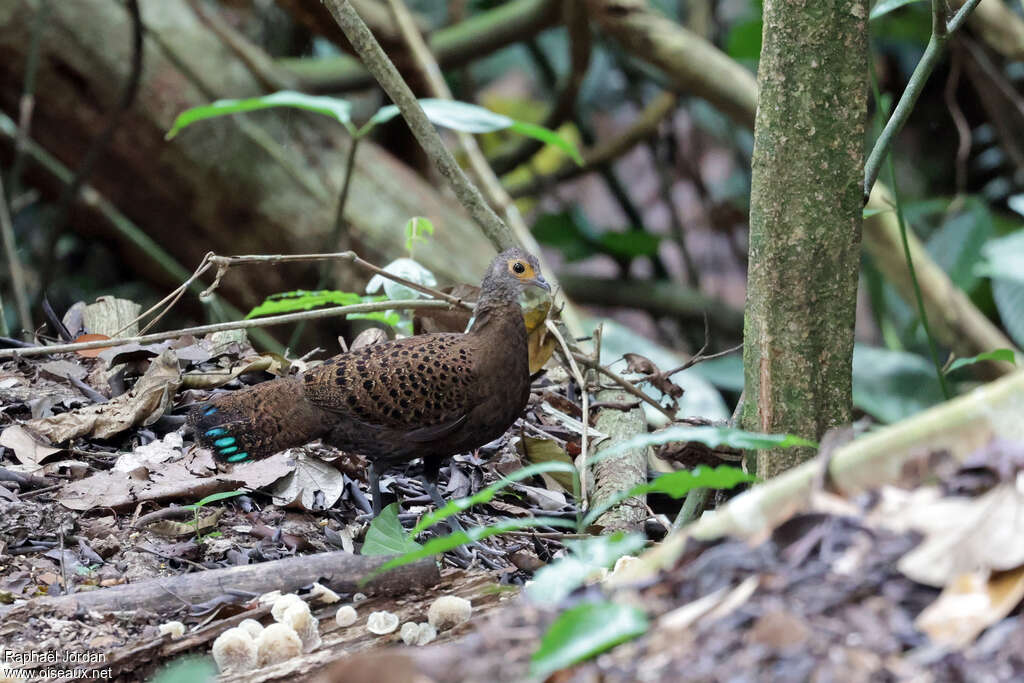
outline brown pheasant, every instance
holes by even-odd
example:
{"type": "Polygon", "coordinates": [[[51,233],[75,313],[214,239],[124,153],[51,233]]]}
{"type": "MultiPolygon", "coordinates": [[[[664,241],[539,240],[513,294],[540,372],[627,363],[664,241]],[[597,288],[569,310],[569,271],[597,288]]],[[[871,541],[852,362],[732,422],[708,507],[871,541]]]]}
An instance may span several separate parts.
{"type": "Polygon", "coordinates": [[[530,384],[527,353],[527,336],[518,297],[526,284],[549,290],[535,257],[516,247],[499,254],[491,263],[484,278],[471,329],[465,333],[426,334],[370,346],[335,356],[300,377],[273,380],[195,407],[188,416],[200,443],[213,450],[218,459],[234,463],[266,457],[276,452],[320,438],[339,449],[364,455],[372,462],[369,473],[374,515],[380,512],[379,475],[383,466],[423,457],[426,483],[436,505],[442,502],[434,484],[442,460],[480,446],[502,435],[526,407],[530,384]]]}

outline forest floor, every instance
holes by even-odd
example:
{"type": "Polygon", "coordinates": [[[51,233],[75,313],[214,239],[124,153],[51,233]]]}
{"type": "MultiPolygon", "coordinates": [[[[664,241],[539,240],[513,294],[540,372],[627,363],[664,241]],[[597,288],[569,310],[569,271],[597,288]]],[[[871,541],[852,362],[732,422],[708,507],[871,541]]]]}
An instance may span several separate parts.
{"type": "MultiPolygon", "coordinates": [[[[689,541],[674,566],[639,583],[623,580],[629,556],[556,605],[531,602],[519,593],[534,571],[564,554],[562,529],[538,528],[490,538],[462,553],[444,553],[441,573],[430,559],[409,567],[364,599],[352,573],[367,572],[369,565],[346,565],[344,577],[305,562],[329,552],[357,553],[366,537],[368,514],[362,460],[315,444],[220,473],[208,452],[193,448],[182,418],[188,407],[210,396],[211,375],[231,375],[230,388],[270,377],[265,357],[256,366],[251,348],[237,337],[185,338],[156,345],[112,348],[90,357],[73,354],[0,363],[0,467],[0,643],[14,652],[103,653],[97,660],[73,666],[109,670],[113,680],[146,680],[177,657],[208,654],[217,636],[247,617],[271,624],[270,605],[259,596],[276,589],[302,595],[319,621],[320,644],[310,652],[227,680],[374,680],[413,681],[417,671],[439,681],[518,681],[530,678],[531,657],[558,612],[599,598],[638,608],[647,616],[646,633],[552,677],[557,681],[716,680],[920,681],[1019,680],[1024,674],[1024,625],[1017,610],[1024,593],[1024,445],[990,442],[962,464],[939,452],[925,451],[905,464],[900,481],[849,498],[836,494],[823,480],[810,498],[769,531],[706,542],[689,541]],[[473,616],[424,647],[404,646],[398,630],[377,636],[365,630],[366,616],[379,610],[395,613],[400,623],[425,621],[431,603],[441,595],[458,595],[472,602],[473,616]],[[343,604],[354,604],[360,618],[346,628],[333,618],[343,604]],[[190,508],[212,494],[238,491],[238,495],[190,508]],[[182,621],[185,633],[162,632],[160,626],[182,621]],[[69,448],[50,447],[38,436],[41,431],[69,448]],[[312,584],[318,581],[335,589],[325,599],[312,584]],[[127,605],[116,591],[138,587],[127,605]],[[269,570],[235,579],[241,568],[269,570]]],[[[537,378],[527,417],[500,440],[454,460],[442,472],[441,491],[449,499],[466,496],[531,462],[516,445],[539,434],[575,456],[580,438],[574,388],[565,375],[552,371],[537,378]]],[[[509,518],[576,517],[574,498],[551,477],[516,482],[493,500],[459,515],[467,529],[509,518]]],[[[381,483],[400,503],[398,519],[408,527],[431,508],[411,466],[389,472],[381,483]]],[[[647,533],[655,541],[665,532],[664,502],[654,497],[647,533]]],[[[39,660],[22,668],[52,669],[60,664],[39,660]]]]}

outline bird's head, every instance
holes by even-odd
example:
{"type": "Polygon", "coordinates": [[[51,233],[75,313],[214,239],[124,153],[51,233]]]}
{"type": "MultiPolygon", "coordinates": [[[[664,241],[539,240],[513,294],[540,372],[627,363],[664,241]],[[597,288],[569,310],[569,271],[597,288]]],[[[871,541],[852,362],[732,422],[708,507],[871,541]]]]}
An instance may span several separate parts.
{"type": "Polygon", "coordinates": [[[551,288],[542,275],[539,263],[536,257],[517,246],[500,253],[491,263],[484,281],[484,289],[488,289],[489,284],[499,289],[507,289],[517,293],[521,291],[527,286],[534,286],[550,292],[551,288]]]}

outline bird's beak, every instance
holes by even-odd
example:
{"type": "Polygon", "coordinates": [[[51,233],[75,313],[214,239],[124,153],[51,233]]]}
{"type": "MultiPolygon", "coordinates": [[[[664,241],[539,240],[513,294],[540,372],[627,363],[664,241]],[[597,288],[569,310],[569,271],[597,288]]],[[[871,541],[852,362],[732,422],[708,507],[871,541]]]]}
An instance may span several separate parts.
{"type": "Polygon", "coordinates": [[[550,293],[551,291],[551,286],[542,276],[538,275],[526,281],[528,284],[536,286],[550,293]]]}

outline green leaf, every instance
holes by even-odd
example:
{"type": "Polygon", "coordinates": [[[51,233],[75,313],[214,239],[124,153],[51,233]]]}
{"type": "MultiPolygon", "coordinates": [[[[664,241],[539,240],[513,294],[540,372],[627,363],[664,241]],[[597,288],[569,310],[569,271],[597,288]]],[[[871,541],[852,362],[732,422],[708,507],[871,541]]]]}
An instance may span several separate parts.
{"type": "Polygon", "coordinates": [[[630,230],[626,232],[606,232],[601,234],[598,240],[603,249],[612,255],[630,258],[641,256],[652,256],[657,253],[660,241],[659,237],[640,230],[630,230]]]}
{"type": "Polygon", "coordinates": [[[1019,284],[1024,283],[1024,230],[1020,230],[1001,238],[988,241],[982,249],[982,254],[985,258],[984,262],[978,264],[975,269],[976,274],[996,279],[1002,279],[1015,281],[1019,284]]]}
{"type": "MultiPolygon", "coordinates": [[[[601,504],[591,509],[584,518],[581,527],[587,528],[606,511],[626,498],[643,495],[654,492],[663,493],[677,499],[696,488],[704,488],[724,490],[730,489],[740,483],[756,481],[756,477],[743,471],[739,468],[723,465],[713,468],[701,465],[691,470],[681,470],[661,475],[650,482],[636,486],[629,490],[617,492],[601,504]]],[[[606,452],[601,452],[600,457],[604,457],[606,452]]],[[[800,445],[814,445],[809,443],[800,445]]],[[[683,439],[689,441],[695,439],[683,439]]]]}
{"type": "MultiPolygon", "coordinates": [[[[568,528],[574,528],[575,524],[571,521],[559,518],[547,517],[535,517],[523,519],[509,519],[484,527],[475,527],[466,532],[456,532],[450,535],[432,539],[420,547],[417,543],[418,550],[411,550],[400,557],[392,559],[361,580],[361,585],[382,572],[451,550],[457,547],[503,533],[541,526],[568,528]]],[[[369,540],[369,531],[366,538],[369,540]]],[[[364,542],[364,555],[366,545],[364,542]]],[[[397,514],[395,520],[397,524],[397,514]]]]}
{"type": "Polygon", "coordinates": [[[367,531],[361,552],[363,556],[398,555],[419,551],[424,547],[408,537],[397,515],[398,503],[391,503],[372,521],[367,531]]]}
{"type": "Polygon", "coordinates": [[[567,211],[556,213],[546,213],[539,216],[532,227],[533,234],[540,243],[558,249],[567,261],[578,261],[598,253],[595,232],[586,217],[577,206],[567,211]]]}
{"type": "MultiPolygon", "coordinates": [[[[289,292],[279,293],[268,296],[265,301],[248,313],[246,319],[269,315],[274,315],[309,310],[322,306],[333,305],[343,306],[387,300],[385,296],[362,296],[356,293],[333,290],[295,290],[289,292]]],[[[348,319],[368,319],[378,321],[393,326],[399,322],[399,314],[392,312],[349,313],[348,319]]]]}
{"type": "Polygon", "coordinates": [[[427,219],[423,217],[413,217],[408,220],[405,225],[405,230],[406,240],[405,245],[406,251],[412,254],[414,245],[418,242],[427,242],[425,235],[433,235],[435,231],[433,224],[427,219]]]}
{"type": "Polygon", "coordinates": [[[279,293],[268,296],[263,303],[253,309],[246,315],[246,319],[269,315],[273,315],[308,310],[321,306],[332,305],[353,305],[363,302],[362,297],[356,293],[331,290],[294,290],[294,291],[279,293]]]}
{"type": "Polygon", "coordinates": [[[619,557],[637,552],[644,547],[646,541],[641,534],[628,534],[620,531],[607,536],[597,536],[581,540],[565,541],[571,555],[539,569],[525,590],[528,597],[535,603],[549,605],[558,604],[584,582],[586,578],[598,569],[611,567],[619,557]]]}
{"type": "Polygon", "coordinates": [[[869,20],[874,20],[908,4],[923,1],[921,0],[880,0],[872,9],[869,16],[869,20]]]}
{"type": "Polygon", "coordinates": [[[334,118],[353,133],[353,127],[351,121],[351,103],[342,99],[323,96],[314,96],[292,91],[281,91],[265,96],[243,99],[224,99],[215,101],[211,104],[191,108],[179,114],[164,139],[169,140],[176,136],[182,129],[198,121],[226,115],[279,107],[297,108],[315,112],[334,118]]]}
{"type": "Polygon", "coordinates": [[[1012,340],[1019,346],[1024,346],[1024,281],[1019,279],[999,278],[992,281],[992,292],[994,301],[1002,323],[1012,340]]]}
{"type": "Polygon", "coordinates": [[[420,521],[409,533],[409,538],[414,538],[422,531],[447,518],[467,509],[473,505],[490,502],[499,491],[513,483],[546,472],[574,472],[573,466],[564,462],[552,461],[533,465],[517,470],[471,496],[450,501],[440,508],[424,516],[420,521]]]}
{"type": "Polygon", "coordinates": [[[729,29],[725,42],[725,50],[730,57],[737,60],[744,60],[755,61],[759,60],[762,42],[763,25],[760,13],[756,16],[736,23],[729,29]]]}
{"type": "Polygon", "coordinates": [[[585,165],[582,156],[575,144],[553,131],[542,126],[523,121],[514,120],[511,130],[522,135],[533,138],[562,150],[580,166],[585,165]]]}
{"type": "MultiPolygon", "coordinates": [[[[477,105],[451,100],[425,98],[418,101],[428,119],[435,125],[461,132],[477,134],[494,132],[507,129],[558,147],[564,151],[579,164],[583,164],[582,157],[574,144],[549,129],[523,121],[519,121],[477,105]]],[[[396,105],[387,105],[374,114],[359,133],[363,134],[373,127],[390,120],[400,113],[396,105]]]]}
{"type": "Polygon", "coordinates": [[[862,218],[866,219],[879,214],[884,213],[891,211],[891,209],[863,208],[862,213],[862,218]]]}
{"type": "Polygon", "coordinates": [[[200,508],[210,503],[242,495],[247,492],[243,490],[236,490],[232,491],[215,493],[205,497],[193,505],[182,506],[186,508],[200,508]]]}
{"type": "Polygon", "coordinates": [[[853,397],[854,405],[884,423],[896,422],[944,401],[944,397],[936,376],[935,368],[931,361],[917,354],[872,347],[856,344],[853,357],[853,397]]]}
{"type": "Polygon", "coordinates": [[[613,457],[630,450],[676,442],[696,441],[712,448],[724,446],[741,449],[761,449],[784,448],[801,446],[816,447],[816,443],[793,435],[785,434],[766,434],[725,427],[699,426],[674,426],[662,430],[633,437],[604,450],[597,456],[588,460],[588,464],[593,464],[607,458],[613,457]]]}
{"type": "Polygon", "coordinates": [[[635,607],[609,602],[578,605],[562,613],[552,624],[544,635],[539,648],[532,658],[531,675],[544,678],[549,674],[587,659],[621,643],[645,634],[650,624],[644,612],[635,607]]]}
{"type": "Polygon", "coordinates": [[[1014,350],[1003,348],[987,352],[982,353],[972,357],[956,359],[947,370],[947,374],[955,371],[963,367],[983,361],[1003,361],[1016,365],[1016,360],[1014,350]]]}
{"type": "Polygon", "coordinates": [[[979,277],[976,272],[976,267],[982,259],[982,249],[995,230],[991,214],[986,204],[975,197],[969,197],[963,202],[961,211],[950,213],[944,207],[938,215],[943,224],[927,239],[926,248],[938,265],[944,269],[955,284],[969,294],[978,283],[979,277]]]}

